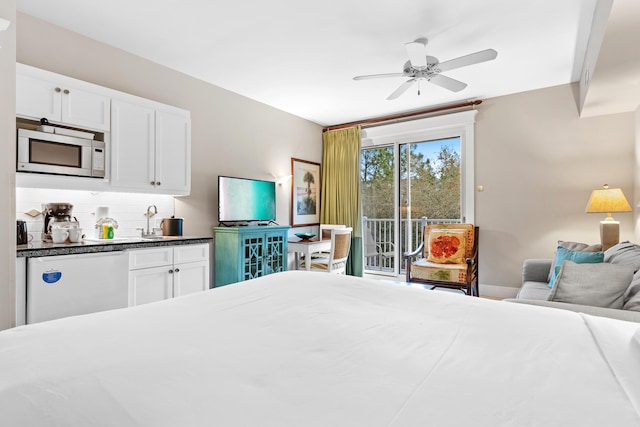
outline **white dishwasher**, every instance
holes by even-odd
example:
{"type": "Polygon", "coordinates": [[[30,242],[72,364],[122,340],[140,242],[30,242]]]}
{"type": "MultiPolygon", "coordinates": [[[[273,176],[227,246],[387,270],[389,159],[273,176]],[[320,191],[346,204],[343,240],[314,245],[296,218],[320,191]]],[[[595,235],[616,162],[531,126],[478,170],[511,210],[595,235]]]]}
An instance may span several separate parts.
{"type": "Polygon", "coordinates": [[[122,251],[85,254],[49,256],[27,259],[27,267],[26,322],[30,324],[69,316],[127,307],[128,303],[128,254],[122,251]]]}

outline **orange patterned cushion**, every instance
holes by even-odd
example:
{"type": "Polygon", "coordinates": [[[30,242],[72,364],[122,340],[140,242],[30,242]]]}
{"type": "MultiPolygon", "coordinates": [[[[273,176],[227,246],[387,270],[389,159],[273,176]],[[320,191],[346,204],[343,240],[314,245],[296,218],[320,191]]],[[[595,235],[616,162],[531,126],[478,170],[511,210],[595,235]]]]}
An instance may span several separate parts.
{"type": "Polygon", "coordinates": [[[429,241],[428,236],[432,230],[447,229],[451,229],[466,230],[466,249],[465,256],[466,258],[471,257],[473,253],[474,241],[474,225],[466,223],[463,224],[459,223],[450,223],[446,224],[432,224],[425,226],[424,233],[424,239],[425,241],[423,258],[429,258],[429,241]]]}
{"type": "Polygon", "coordinates": [[[429,234],[429,241],[428,239],[429,251],[428,260],[435,263],[442,264],[459,264],[465,262],[466,242],[466,231],[461,229],[432,229],[429,234]]]}

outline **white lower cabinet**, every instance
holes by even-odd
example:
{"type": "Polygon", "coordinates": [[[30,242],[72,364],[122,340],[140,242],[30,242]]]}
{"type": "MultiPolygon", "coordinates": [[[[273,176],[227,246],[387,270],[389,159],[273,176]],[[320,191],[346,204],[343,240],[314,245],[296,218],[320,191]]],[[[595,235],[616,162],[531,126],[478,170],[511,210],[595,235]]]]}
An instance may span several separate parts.
{"type": "Polygon", "coordinates": [[[129,251],[129,306],[134,306],[189,294],[209,289],[210,284],[209,259],[209,244],[195,244],[193,245],[169,246],[147,249],[135,249],[129,251]]]}

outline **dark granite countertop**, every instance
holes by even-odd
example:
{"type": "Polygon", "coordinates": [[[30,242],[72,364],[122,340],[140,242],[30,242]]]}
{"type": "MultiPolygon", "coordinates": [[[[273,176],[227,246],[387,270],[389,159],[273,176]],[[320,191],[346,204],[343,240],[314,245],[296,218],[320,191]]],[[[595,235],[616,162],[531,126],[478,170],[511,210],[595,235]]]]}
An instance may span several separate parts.
{"type": "Polygon", "coordinates": [[[118,251],[130,249],[146,248],[164,246],[172,246],[205,243],[212,243],[213,237],[183,236],[168,236],[160,239],[144,239],[140,237],[118,238],[111,240],[91,240],[87,239],[79,243],[64,243],[58,244],[47,242],[37,241],[33,241],[26,244],[17,246],[17,257],[36,257],[77,254],[118,251]]]}

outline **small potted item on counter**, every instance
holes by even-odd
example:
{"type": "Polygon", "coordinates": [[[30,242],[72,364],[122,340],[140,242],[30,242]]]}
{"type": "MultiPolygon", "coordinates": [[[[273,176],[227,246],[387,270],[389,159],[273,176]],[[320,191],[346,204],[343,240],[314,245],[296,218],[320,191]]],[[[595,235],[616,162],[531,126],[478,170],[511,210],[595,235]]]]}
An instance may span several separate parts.
{"type": "Polygon", "coordinates": [[[107,218],[102,218],[97,221],[95,226],[96,234],[96,238],[101,239],[114,239],[115,235],[115,231],[118,227],[117,221],[111,218],[105,217],[107,218]]]}

